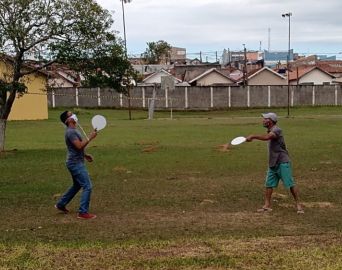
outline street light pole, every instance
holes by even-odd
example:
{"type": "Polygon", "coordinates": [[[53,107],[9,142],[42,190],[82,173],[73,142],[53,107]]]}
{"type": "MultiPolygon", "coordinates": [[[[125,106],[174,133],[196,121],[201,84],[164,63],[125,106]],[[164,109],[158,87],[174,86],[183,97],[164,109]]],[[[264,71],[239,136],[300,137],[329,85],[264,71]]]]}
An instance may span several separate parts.
{"type": "Polygon", "coordinates": [[[243,71],[244,69],[243,74],[243,86],[245,87],[247,84],[247,60],[246,49],[245,44],[242,44],[244,48],[244,67],[243,71]]]}
{"type": "MultiPolygon", "coordinates": [[[[127,3],[131,2],[131,0],[121,0],[122,5],[123,21],[124,38],[125,56],[126,60],[128,60],[127,49],[126,32],[125,19],[125,15],[124,4],[127,3]]],[[[127,87],[128,106],[129,114],[129,120],[131,120],[132,119],[131,114],[131,103],[130,82],[129,83],[130,79],[127,74],[127,83],[128,83],[126,87],[127,87]]]]}
{"type": "Polygon", "coordinates": [[[291,19],[292,13],[291,12],[287,12],[289,13],[282,14],[283,19],[284,18],[288,17],[288,28],[289,26],[288,35],[288,47],[287,64],[287,91],[288,96],[287,113],[287,117],[291,116],[290,115],[290,87],[289,70],[290,52],[290,43],[291,23],[291,19]]]}
{"type": "Polygon", "coordinates": [[[121,0],[122,6],[123,22],[124,38],[125,54],[127,60],[127,50],[126,35],[125,17],[124,3],[129,2],[131,2],[126,0],[121,0]]]}

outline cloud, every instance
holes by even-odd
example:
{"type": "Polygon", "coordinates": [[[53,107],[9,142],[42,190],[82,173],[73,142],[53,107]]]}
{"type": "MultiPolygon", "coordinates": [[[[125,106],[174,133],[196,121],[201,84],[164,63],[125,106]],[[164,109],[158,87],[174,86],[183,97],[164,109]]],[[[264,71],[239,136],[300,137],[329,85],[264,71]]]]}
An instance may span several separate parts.
{"type": "MultiPolygon", "coordinates": [[[[327,48],[341,51],[342,33],[341,17],[342,1],[338,0],[329,0],[324,3],[320,0],[281,0],[175,0],[171,1],[151,0],[134,0],[125,6],[128,51],[137,53],[145,51],[147,41],[165,40],[175,46],[185,47],[189,50],[223,50],[223,48],[241,49],[243,43],[250,49],[259,49],[261,40],[263,48],[267,47],[268,39],[268,28],[271,28],[271,49],[286,49],[288,40],[288,18],[281,18],[283,13],[292,12],[291,23],[291,34],[292,46],[296,51],[306,50],[311,47],[323,51],[327,48]],[[328,46],[323,45],[325,40],[328,46]]],[[[110,10],[115,10],[114,17],[115,21],[114,26],[115,30],[122,32],[121,0],[97,0],[101,5],[110,10]]]]}

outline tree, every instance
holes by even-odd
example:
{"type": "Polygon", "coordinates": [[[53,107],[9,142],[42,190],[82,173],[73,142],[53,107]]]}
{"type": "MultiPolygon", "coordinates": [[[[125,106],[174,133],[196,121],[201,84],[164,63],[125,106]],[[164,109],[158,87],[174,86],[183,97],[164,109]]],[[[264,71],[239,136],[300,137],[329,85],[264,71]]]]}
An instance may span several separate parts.
{"type": "Polygon", "coordinates": [[[147,42],[147,47],[145,52],[143,53],[143,57],[146,63],[151,64],[161,64],[159,63],[164,62],[166,63],[170,56],[171,45],[166,42],[167,41],[160,40],[156,42],[147,42]]]}
{"type": "Polygon", "coordinates": [[[4,76],[0,77],[0,151],[4,150],[6,123],[14,101],[17,94],[26,92],[23,79],[27,75],[34,73],[54,63],[67,64],[76,69],[84,71],[89,82],[94,81],[96,71],[101,63],[100,59],[110,59],[111,63],[116,63],[120,62],[121,66],[112,70],[106,69],[111,79],[110,86],[119,86],[128,66],[127,59],[122,60],[122,44],[116,39],[115,34],[111,29],[113,21],[109,12],[103,9],[93,0],[0,0],[0,56],[10,67],[4,76]],[[45,60],[31,66],[25,56],[31,51],[39,51],[46,54],[45,60]]]}
{"type": "Polygon", "coordinates": [[[92,87],[108,87],[127,95],[127,91],[123,83],[127,77],[135,78],[135,73],[129,61],[126,59],[124,47],[113,39],[111,42],[104,43],[95,50],[94,51],[91,59],[80,60],[78,63],[70,63],[69,66],[74,70],[81,72],[85,79],[82,83],[83,86],[92,87]]]}

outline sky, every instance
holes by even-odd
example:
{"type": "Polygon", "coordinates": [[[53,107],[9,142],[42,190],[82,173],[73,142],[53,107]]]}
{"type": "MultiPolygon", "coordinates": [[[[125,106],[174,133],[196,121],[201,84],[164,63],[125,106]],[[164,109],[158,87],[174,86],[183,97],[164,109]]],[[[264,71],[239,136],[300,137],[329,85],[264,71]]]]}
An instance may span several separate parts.
{"type": "MultiPolygon", "coordinates": [[[[216,55],[216,50],[220,58],[224,49],[237,50],[243,50],[243,43],[248,50],[288,50],[289,34],[289,17],[282,18],[282,14],[291,12],[290,23],[290,44],[295,53],[308,55],[313,54],[337,55],[337,59],[342,59],[342,0],[336,0],[215,0],[134,0],[124,5],[125,13],[127,49],[129,55],[139,55],[147,49],[147,42],[163,40],[168,42],[171,46],[186,48],[188,58],[195,58],[201,52],[209,57],[216,55]]],[[[121,0],[96,0],[100,5],[111,12],[114,20],[113,27],[123,39],[123,29],[121,0]]]]}

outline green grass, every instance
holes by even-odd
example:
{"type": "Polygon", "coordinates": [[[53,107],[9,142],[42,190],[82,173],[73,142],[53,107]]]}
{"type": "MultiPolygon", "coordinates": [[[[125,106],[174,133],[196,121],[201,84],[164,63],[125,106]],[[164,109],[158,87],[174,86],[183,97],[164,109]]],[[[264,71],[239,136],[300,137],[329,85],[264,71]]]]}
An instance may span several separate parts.
{"type": "Polygon", "coordinates": [[[341,179],[342,165],[342,112],[340,107],[291,108],[291,118],[286,118],[286,109],[275,109],[280,117],[279,126],[284,130],[286,142],[292,159],[295,176],[305,208],[305,215],[297,215],[290,194],[280,185],[275,192],[272,213],[260,214],[254,211],[262,205],[264,176],[267,168],[266,143],[258,141],[237,146],[224,153],[217,150],[217,145],[225,143],[235,136],[266,132],[261,124],[260,113],[265,110],[258,109],[205,112],[174,112],[174,120],[169,120],[170,112],[155,112],[156,120],[148,121],[146,111],[133,111],[133,120],[129,122],[127,111],[77,109],[78,116],[84,129],[90,131],[90,118],[97,113],[107,117],[108,125],[89,146],[88,150],[95,158],[95,162],[87,165],[93,181],[94,187],[90,210],[98,215],[98,219],[86,221],[76,219],[79,197],[75,198],[69,206],[71,213],[67,215],[57,213],[53,207],[57,199],[72,183],[64,163],[66,152],[63,138],[64,129],[57,118],[62,109],[50,110],[48,121],[14,121],[8,123],[6,137],[6,152],[0,154],[0,207],[2,216],[0,224],[0,269],[136,269],[341,269],[342,187],[341,179]]]}

